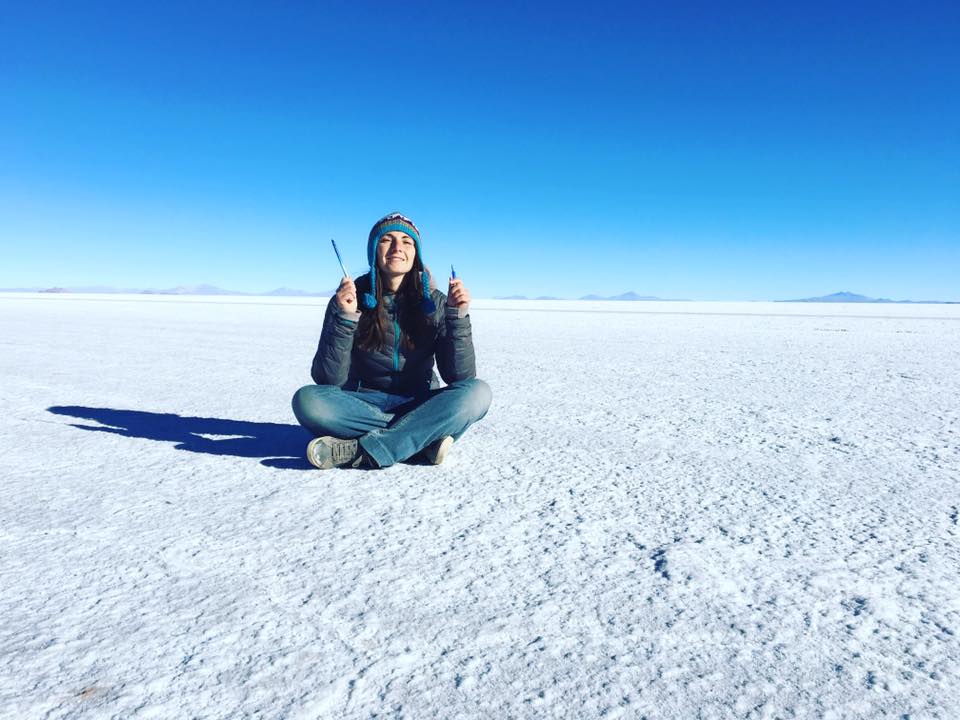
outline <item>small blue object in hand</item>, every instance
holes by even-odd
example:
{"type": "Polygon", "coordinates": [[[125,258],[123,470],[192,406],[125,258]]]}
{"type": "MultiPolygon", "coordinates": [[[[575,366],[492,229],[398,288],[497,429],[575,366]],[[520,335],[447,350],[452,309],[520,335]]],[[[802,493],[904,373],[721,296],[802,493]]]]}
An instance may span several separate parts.
{"type": "Polygon", "coordinates": [[[342,270],[344,277],[349,277],[349,274],[347,270],[343,261],[335,240],[331,237],[331,242],[342,270]]]}

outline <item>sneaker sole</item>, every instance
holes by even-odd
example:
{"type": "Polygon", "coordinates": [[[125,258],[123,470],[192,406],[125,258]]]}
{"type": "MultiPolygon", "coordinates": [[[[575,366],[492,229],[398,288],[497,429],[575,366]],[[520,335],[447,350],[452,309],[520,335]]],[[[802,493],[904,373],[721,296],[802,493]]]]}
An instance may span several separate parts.
{"type": "Polygon", "coordinates": [[[316,438],[309,442],[306,451],[306,456],[311,465],[319,469],[329,469],[333,466],[323,463],[318,463],[314,456],[314,449],[322,440],[322,438],[316,438]]]}
{"type": "Polygon", "coordinates": [[[438,465],[443,463],[451,446],[453,445],[453,439],[450,435],[443,439],[438,448],[436,456],[432,461],[432,465],[438,465]]]}

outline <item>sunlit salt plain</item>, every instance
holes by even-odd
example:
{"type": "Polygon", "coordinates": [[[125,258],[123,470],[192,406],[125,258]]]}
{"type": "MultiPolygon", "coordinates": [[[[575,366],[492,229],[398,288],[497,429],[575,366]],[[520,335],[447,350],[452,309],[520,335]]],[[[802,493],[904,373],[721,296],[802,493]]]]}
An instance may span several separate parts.
{"type": "Polygon", "coordinates": [[[494,406],[437,467],[404,464],[378,472],[313,470],[301,457],[307,438],[288,409],[292,392],[308,381],[325,299],[0,295],[0,716],[14,718],[256,717],[539,718],[957,718],[960,711],[960,306],[476,301],[472,313],[480,376],[493,387],[494,406]]]}

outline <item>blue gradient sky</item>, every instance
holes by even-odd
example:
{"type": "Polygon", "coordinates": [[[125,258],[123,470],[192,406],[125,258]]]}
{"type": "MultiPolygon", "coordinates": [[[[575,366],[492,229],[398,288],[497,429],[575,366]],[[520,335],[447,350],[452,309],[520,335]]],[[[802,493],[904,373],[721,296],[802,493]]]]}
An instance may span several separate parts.
{"type": "Polygon", "coordinates": [[[960,6],[955,3],[742,3],[732,10],[717,3],[602,3],[522,9],[509,4],[234,3],[27,3],[4,9],[0,40],[0,287],[103,284],[148,288],[207,282],[234,289],[262,292],[282,285],[317,291],[336,286],[339,271],[328,238],[336,237],[356,275],[362,267],[366,234],[375,218],[395,208],[413,217],[423,230],[427,263],[444,273],[452,261],[476,296],[638,293],[696,299],[775,299],[847,290],[894,298],[960,300],[960,6]]]}

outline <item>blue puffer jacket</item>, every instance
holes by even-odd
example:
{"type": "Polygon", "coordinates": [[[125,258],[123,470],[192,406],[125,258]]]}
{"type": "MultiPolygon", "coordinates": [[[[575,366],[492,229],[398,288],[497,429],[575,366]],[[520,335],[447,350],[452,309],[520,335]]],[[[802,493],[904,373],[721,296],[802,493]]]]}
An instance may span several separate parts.
{"type": "Polygon", "coordinates": [[[341,310],[334,296],[328,302],[318,347],[312,363],[311,374],[316,384],[335,385],[347,390],[366,388],[412,397],[423,395],[440,384],[433,370],[435,360],[441,377],[446,384],[476,377],[475,356],[469,315],[446,305],[446,295],[434,288],[430,293],[436,307],[431,323],[435,330],[432,342],[421,342],[414,350],[406,351],[400,343],[399,327],[392,295],[385,295],[382,302],[389,321],[383,350],[369,352],[356,347],[355,334],[361,313],[376,312],[361,307],[359,313],[347,313],[341,310]]]}

